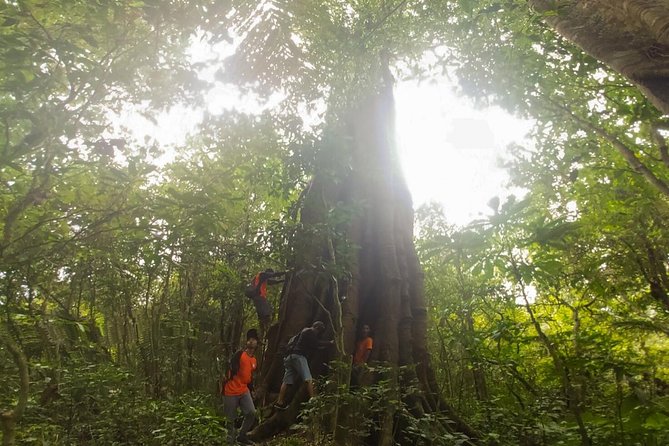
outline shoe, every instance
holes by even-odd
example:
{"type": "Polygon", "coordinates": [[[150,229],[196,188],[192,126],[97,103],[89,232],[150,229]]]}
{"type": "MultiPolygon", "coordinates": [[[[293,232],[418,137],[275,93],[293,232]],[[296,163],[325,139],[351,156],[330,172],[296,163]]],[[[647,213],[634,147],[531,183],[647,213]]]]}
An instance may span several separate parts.
{"type": "Polygon", "coordinates": [[[277,402],[278,403],[274,403],[273,407],[278,410],[283,411],[287,409],[289,404],[285,403],[282,405],[277,402]]]}
{"type": "Polygon", "coordinates": [[[240,445],[252,445],[256,444],[254,443],[245,435],[243,436],[238,436],[236,439],[236,443],[240,445]]]}

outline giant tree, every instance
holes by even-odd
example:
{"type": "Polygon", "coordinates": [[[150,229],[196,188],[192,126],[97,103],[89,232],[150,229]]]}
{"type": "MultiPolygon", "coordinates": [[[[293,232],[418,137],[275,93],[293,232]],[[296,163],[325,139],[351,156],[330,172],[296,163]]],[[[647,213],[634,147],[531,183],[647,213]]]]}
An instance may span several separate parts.
{"type": "MultiPolygon", "coordinates": [[[[223,77],[268,94],[280,91],[288,97],[283,103],[285,114],[327,109],[318,131],[320,149],[313,161],[315,174],[302,197],[299,226],[292,243],[291,273],[282,294],[278,323],[271,329],[262,370],[261,394],[277,392],[283,371],[281,349],[286,339],[318,318],[327,322],[337,347],[312,361],[313,372],[323,374],[322,362],[338,357],[345,362],[353,350],[356,330],[363,324],[370,324],[377,334],[372,359],[391,366],[389,382],[399,397],[399,388],[418,382],[421,392],[405,401],[414,415],[444,411],[455,423],[455,429],[475,438],[480,435],[458,418],[437,392],[426,343],[427,310],[423,295],[422,275],[413,244],[413,212],[411,198],[399,166],[394,135],[394,113],[392,63],[400,58],[414,62],[431,43],[435,33],[430,32],[427,8],[420,2],[293,2],[275,1],[239,3],[232,18],[233,31],[240,36],[236,52],[224,67],[223,77]],[[411,372],[398,377],[397,366],[411,366],[411,372]]],[[[276,413],[254,431],[256,439],[271,435],[293,423],[305,394],[299,391],[288,411],[276,413]]],[[[395,407],[390,399],[375,437],[379,444],[391,444],[400,430],[395,429],[395,407]]],[[[345,372],[336,378],[344,387],[349,383],[345,372]]],[[[335,408],[333,431],[338,422],[335,408]]]]}

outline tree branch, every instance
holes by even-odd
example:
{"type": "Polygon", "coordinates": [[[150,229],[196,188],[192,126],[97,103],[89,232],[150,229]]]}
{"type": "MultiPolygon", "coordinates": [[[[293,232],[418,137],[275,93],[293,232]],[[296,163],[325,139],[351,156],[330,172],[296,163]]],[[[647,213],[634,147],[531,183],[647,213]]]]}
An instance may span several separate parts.
{"type": "Polygon", "coordinates": [[[661,156],[661,159],[664,165],[669,168],[669,151],[667,146],[667,142],[664,136],[660,132],[661,126],[658,124],[653,124],[651,128],[651,135],[654,141],[657,145],[661,156]]]}
{"type": "Polygon", "coordinates": [[[401,0],[397,5],[390,10],[378,21],[374,24],[370,30],[366,33],[362,39],[361,44],[364,45],[369,39],[391,16],[408,2],[408,0],[401,0]]]}
{"type": "Polygon", "coordinates": [[[549,100],[551,104],[569,116],[586,129],[594,133],[609,142],[622,156],[627,162],[637,173],[641,175],[660,192],[667,197],[669,197],[669,185],[656,176],[652,171],[639,160],[633,150],[632,150],[615,136],[611,134],[604,129],[577,115],[565,106],[549,100]]]}

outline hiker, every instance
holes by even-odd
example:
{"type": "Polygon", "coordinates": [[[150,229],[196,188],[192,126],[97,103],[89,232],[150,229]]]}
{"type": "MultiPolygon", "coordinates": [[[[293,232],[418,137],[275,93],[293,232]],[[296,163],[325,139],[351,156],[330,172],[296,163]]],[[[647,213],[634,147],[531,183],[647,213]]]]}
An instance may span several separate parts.
{"type": "Polygon", "coordinates": [[[267,284],[272,285],[284,282],[285,276],[286,272],[274,272],[273,269],[269,268],[264,271],[257,274],[247,288],[246,295],[253,301],[259,321],[260,329],[260,339],[263,339],[271,322],[273,314],[273,309],[267,298],[267,284]],[[284,278],[278,279],[278,277],[283,276],[284,278]]]}
{"type": "Polygon", "coordinates": [[[354,388],[364,384],[369,376],[368,371],[365,365],[369,359],[373,346],[373,339],[371,335],[371,327],[365,323],[360,330],[360,335],[356,343],[355,349],[352,362],[351,381],[351,387],[354,388]]]}
{"type": "Polygon", "coordinates": [[[373,347],[373,339],[371,336],[371,329],[369,325],[366,324],[362,326],[360,339],[357,341],[355,351],[353,358],[353,366],[360,366],[367,363],[373,347]]]}
{"type": "Polygon", "coordinates": [[[247,339],[244,351],[235,353],[230,362],[227,379],[224,386],[224,409],[225,415],[229,422],[228,433],[228,444],[234,444],[235,439],[240,445],[254,444],[245,436],[256,420],[255,409],[251,393],[253,388],[252,384],[253,374],[257,366],[256,359],[254,355],[258,344],[257,331],[253,329],[247,332],[247,339]],[[244,418],[239,433],[235,438],[237,412],[238,407],[242,411],[244,418]]]}
{"type": "Polygon", "coordinates": [[[302,329],[300,333],[290,340],[288,344],[284,364],[285,370],[282,383],[277,401],[274,407],[280,410],[286,409],[288,405],[285,400],[286,394],[288,387],[294,384],[297,376],[304,381],[307,387],[307,391],[310,399],[315,395],[312,376],[309,367],[309,361],[315,352],[320,348],[326,347],[334,344],[334,340],[321,340],[320,338],[325,331],[325,327],[324,323],[320,321],[316,321],[309,327],[302,329]]]}

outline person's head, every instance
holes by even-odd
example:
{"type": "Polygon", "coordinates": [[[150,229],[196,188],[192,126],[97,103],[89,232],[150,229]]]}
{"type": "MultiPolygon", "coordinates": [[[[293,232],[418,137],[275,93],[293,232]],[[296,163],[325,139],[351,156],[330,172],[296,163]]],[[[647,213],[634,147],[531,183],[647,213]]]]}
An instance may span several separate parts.
{"type": "Polygon", "coordinates": [[[252,328],[248,330],[246,334],[246,339],[247,341],[252,338],[259,340],[258,330],[256,328],[252,328]]]}
{"type": "Polygon", "coordinates": [[[361,328],[360,335],[361,333],[361,338],[365,338],[371,336],[372,331],[369,325],[368,324],[364,324],[361,328]]]}
{"type": "Polygon", "coordinates": [[[321,321],[315,321],[312,325],[312,329],[314,329],[318,334],[322,334],[325,330],[325,324],[321,321]]]}
{"type": "Polygon", "coordinates": [[[247,339],[246,344],[246,350],[250,352],[254,352],[257,348],[258,344],[258,339],[253,337],[247,339]]]}

